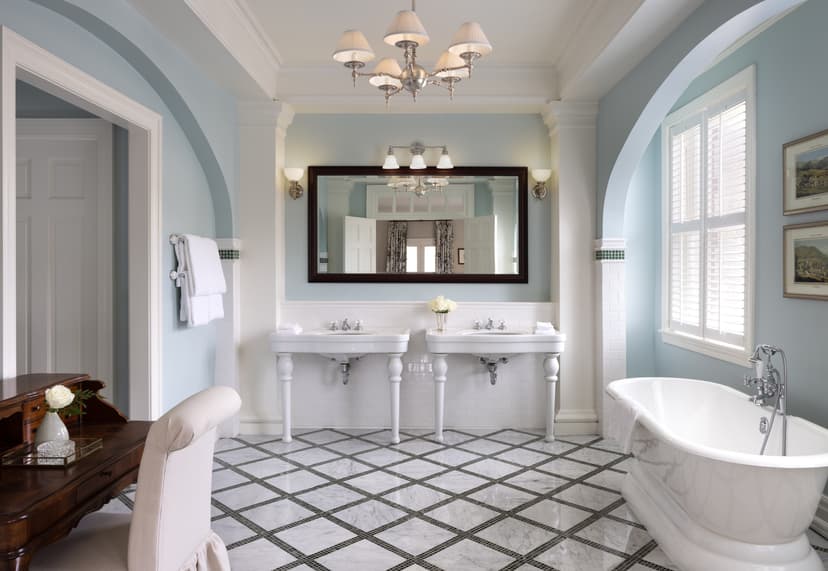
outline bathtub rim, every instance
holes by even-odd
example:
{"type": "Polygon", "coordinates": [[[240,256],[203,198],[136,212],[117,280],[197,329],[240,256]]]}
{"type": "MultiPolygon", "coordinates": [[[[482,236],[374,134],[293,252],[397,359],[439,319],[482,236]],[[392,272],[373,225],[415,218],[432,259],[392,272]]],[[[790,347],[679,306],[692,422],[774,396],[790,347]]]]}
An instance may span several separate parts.
{"type": "MultiPolygon", "coordinates": [[[[759,467],[793,469],[828,468],[828,453],[794,456],[767,456],[742,452],[729,451],[695,443],[677,435],[660,424],[647,409],[631,398],[620,392],[624,387],[640,383],[669,382],[674,381],[700,383],[713,387],[717,390],[728,393],[745,401],[749,401],[750,396],[724,384],[698,379],[675,377],[632,377],[613,381],[607,385],[606,392],[613,400],[623,401],[635,411],[636,422],[640,422],[655,435],[676,446],[703,457],[721,461],[759,467]]],[[[828,439],[828,429],[803,418],[791,415],[788,419],[808,425],[828,439]]]]}

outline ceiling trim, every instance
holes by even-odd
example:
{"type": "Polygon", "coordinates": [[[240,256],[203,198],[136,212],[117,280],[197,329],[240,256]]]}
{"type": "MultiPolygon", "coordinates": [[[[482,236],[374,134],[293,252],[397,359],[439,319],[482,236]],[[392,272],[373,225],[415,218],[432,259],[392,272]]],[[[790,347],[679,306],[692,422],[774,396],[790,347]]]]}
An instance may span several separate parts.
{"type": "Polygon", "coordinates": [[[532,114],[542,112],[550,98],[543,96],[517,96],[513,95],[497,96],[455,95],[454,101],[449,100],[447,96],[433,95],[421,95],[415,103],[411,98],[393,98],[387,110],[383,99],[379,94],[346,96],[336,95],[301,95],[284,98],[298,113],[329,114],[415,114],[419,113],[448,114],[473,114],[492,113],[515,114],[532,114]]]}

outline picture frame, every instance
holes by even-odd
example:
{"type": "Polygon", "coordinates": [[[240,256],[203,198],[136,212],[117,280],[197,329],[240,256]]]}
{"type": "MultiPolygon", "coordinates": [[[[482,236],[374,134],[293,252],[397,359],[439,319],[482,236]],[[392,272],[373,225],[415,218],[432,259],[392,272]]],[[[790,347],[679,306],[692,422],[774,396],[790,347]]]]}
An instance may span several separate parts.
{"type": "Polygon", "coordinates": [[[828,129],[787,143],[783,145],[783,215],[796,214],[828,209],[828,129]]]}
{"type": "Polygon", "coordinates": [[[784,297],[801,299],[828,300],[828,221],[814,223],[790,225],[783,227],[783,272],[784,282],[783,293],[784,297]]]}
{"type": "Polygon", "coordinates": [[[464,265],[465,263],[465,249],[463,248],[458,248],[457,251],[457,261],[458,265],[464,265]]]}

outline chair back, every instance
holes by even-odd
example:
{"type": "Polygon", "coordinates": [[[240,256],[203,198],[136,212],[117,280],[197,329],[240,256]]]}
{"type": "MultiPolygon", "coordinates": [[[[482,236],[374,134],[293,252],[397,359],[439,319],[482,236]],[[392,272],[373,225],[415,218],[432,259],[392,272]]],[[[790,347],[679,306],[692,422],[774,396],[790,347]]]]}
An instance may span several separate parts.
{"type": "Polygon", "coordinates": [[[211,488],[213,455],[216,438],[216,426],[240,410],[241,401],[237,392],[228,387],[216,386],[198,393],[183,401],[156,421],[149,431],[140,465],[133,516],[130,528],[128,562],[129,570],[156,571],[168,571],[181,569],[211,536],[211,488]]]}

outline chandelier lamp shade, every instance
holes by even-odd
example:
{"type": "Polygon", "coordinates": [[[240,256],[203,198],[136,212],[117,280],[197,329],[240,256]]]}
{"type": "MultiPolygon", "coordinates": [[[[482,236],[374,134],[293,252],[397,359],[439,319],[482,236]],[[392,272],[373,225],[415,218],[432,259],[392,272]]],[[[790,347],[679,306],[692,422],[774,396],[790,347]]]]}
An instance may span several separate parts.
{"type": "Polygon", "coordinates": [[[423,154],[429,149],[441,149],[441,154],[436,166],[437,169],[452,169],[454,165],[445,145],[430,146],[415,142],[410,145],[389,145],[387,153],[382,168],[386,170],[395,170],[401,168],[394,152],[394,149],[405,149],[410,152],[411,158],[408,169],[412,170],[422,170],[428,168],[423,154]]]}
{"type": "Polygon", "coordinates": [[[370,84],[378,88],[384,95],[387,105],[391,97],[403,92],[409,92],[415,101],[418,95],[428,85],[440,86],[448,90],[451,99],[454,94],[456,83],[471,76],[476,60],[492,52],[492,46],[477,22],[465,22],[455,34],[447,51],[442,53],[431,72],[417,62],[417,48],[429,43],[429,37],[415,10],[417,0],[412,0],[411,9],[398,12],[384,36],[385,43],[403,49],[403,66],[393,58],[382,58],[371,72],[359,71],[376,56],[364,35],[358,30],[346,30],[340,37],[332,58],[350,68],[354,87],[359,77],[367,77],[370,84]]]}

